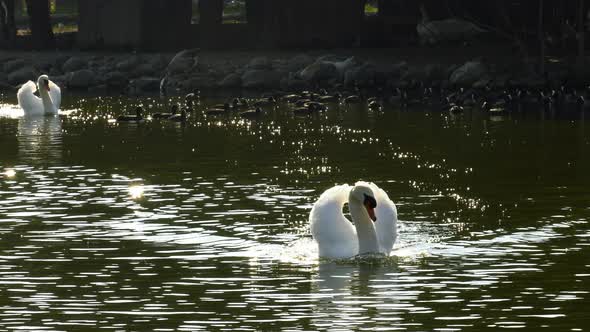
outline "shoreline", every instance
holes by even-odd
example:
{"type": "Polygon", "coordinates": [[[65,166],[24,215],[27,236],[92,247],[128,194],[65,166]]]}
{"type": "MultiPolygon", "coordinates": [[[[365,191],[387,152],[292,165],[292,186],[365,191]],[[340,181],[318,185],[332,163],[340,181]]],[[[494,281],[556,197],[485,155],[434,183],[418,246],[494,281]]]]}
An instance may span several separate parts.
{"type": "Polygon", "coordinates": [[[507,50],[490,47],[479,47],[449,46],[432,48],[424,47],[411,47],[391,49],[343,49],[298,51],[294,50],[245,50],[237,51],[185,50],[175,53],[58,52],[37,52],[9,51],[0,53],[0,92],[8,93],[16,91],[19,86],[29,80],[35,81],[40,74],[46,74],[65,91],[95,94],[123,94],[134,96],[161,94],[180,95],[197,90],[221,92],[270,93],[274,91],[289,92],[324,89],[334,91],[375,90],[385,94],[419,84],[425,87],[443,87],[451,89],[503,89],[511,87],[526,89],[557,89],[563,86],[578,88],[584,87],[590,83],[590,71],[575,65],[567,58],[547,58],[545,75],[536,74],[533,68],[537,66],[532,61],[528,64],[507,50]]]}

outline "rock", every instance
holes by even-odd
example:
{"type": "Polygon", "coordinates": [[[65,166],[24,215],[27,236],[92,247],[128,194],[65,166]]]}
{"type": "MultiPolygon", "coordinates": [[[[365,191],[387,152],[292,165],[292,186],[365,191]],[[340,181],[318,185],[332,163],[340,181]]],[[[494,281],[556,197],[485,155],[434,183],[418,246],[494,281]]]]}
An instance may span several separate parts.
{"type": "Polygon", "coordinates": [[[500,74],[492,79],[492,80],[489,84],[492,89],[504,89],[507,85],[511,77],[507,74],[500,74]]]}
{"type": "Polygon", "coordinates": [[[7,72],[13,72],[21,68],[25,65],[25,60],[23,59],[16,59],[14,60],[8,61],[4,63],[3,68],[4,71],[7,72]]]}
{"type": "Polygon", "coordinates": [[[343,78],[346,71],[352,68],[357,65],[357,60],[352,56],[343,60],[338,59],[340,58],[335,58],[328,56],[323,57],[319,58],[317,62],[320,62],[334,65],[337,71],[340,78],[343,78]]]}
{"type": "Polygon", "coordinates": [[[195,50],[183,50],[175,55],[168,65],[167,69],[169,74],[187,73],[193,69],[198,63],[198,57],[195,50]]]}
{"type": "Polygon", "coordinates": [[[472,88],[477,89],[482,89],[489,85],[490,84],[492,80],[488,77],[484,77],[473,83],[472,88]]]}
{"type": "Polygon", "coordinates": [[[267,70],[272,68],[272,64],[268,58],[269,57],[263,56],[259,56],[261,57],[256,57],[254,58],[248,63],[247,68],[250,69],[263,70],[267,70]]]}
{"type": "Polygon", "coordinates": [[[14,91],[16,90],[15,87],[2,80],[0,82],[0,91],[14,91]]]}
{"type": "Polygon", "coordinates": [[[160,87],[160,80],[159,78],[147,77],[142,77],[132,81],[132,84],[134,88],[142,92],[154,92],[159,91],[160,87]]]}
{"type": "Polygon", "coordinates": [[[214,88],[216,85],[216,80],[212,78],[212,76],[205,74],[197,75],[193,76],[188,79],[181,82],[181,86],[183,91],[193,91],[197,89],[203,89],[214,88]]]}
{"type": "Polygon", "coordinates": [[[280,87],[289,90],[303,90],[308,88],[308,85],[306,81],[299,78],[294,74],[292,73],[282,79],[281,78],[280,87]]]}
{"type": "Polygon", "coordinates": [[[290,59],[285,66],[287,71],[294,72],[299,71],[313,63],[314,61],[311,57],[305,54],[299,54],[290,59]]]}
{"type": "Polygon", "coordinates": [[[419,23],[416,28],[420,41],[424,44],[433,44],[452,41],[464,41],[472,39],[476,35],[486,32],[486,30],[482,29],[470,22],[459,19],[446,19],[442,20],[431,21],[424,23],[419,23]]]}
{"type": "Polygon", "coordinates": [[[88,61],[85,59],[81,57],[71,57],[63,64],[62,68],[63,72],[73,72],[87,67],[88,61]]]}
{"type": "Polygon", "coordinates": [[[118,62],[115,66],[116,70],[121,71],[130,71],[136,67],[139,62],[139,60],[137,56],[131,56],[131,57],[122,61],[118,62]]]}
{"type": "Polygon", "coordinates": [[[335,65],[331,63],[325,62],[316,62],[303,69],[300,73],[300,77],[304,80],[310,82],[312,81],[315,82],[323,80],[329,80],[338,77],[339,73],[335,65]]]}
{"type": "Polygon", "coordinates": [[[104,82],[108,88],[113,89],[119,89],[123,88],[128,85],[128,80],[126,76],[122,73],[118,71],[117,71],[106,73],[103,79],[104,82]]]}
{"type": "Polygon", "coordinates": [[[9,83],[13,85],[20,84],[27,82],[29,80],[36,82],[37,78],[37,76],[35,72],[32,68],[27,66],[14,71],[9,74],[8,74],[7,78],[8,82],[9,83]]]}
{"type": "Polygon", "coordinates": [[[138,66],[132,71],[132,76],[137,77],[148,76],[146,77],[153,76],[154,76],[155,72],[153,67],[150,63],[146,63],[138,66]]]}
{"type": "Polygon", "coordinates": [[[408,70],[409,67],[407,62],[403,61],[392,65],[392,73],[398,77],[402,77],[408,70]]]}
{"type": "Polygon", "coordinates": [[[482,78],[487,74],[487,69],[485,65],[478,61],[469,61],[462,66],[456,69],[451,75],[449,80],[451,84],[463,86],[472,86],[476,82],[482,78]]]}
{"type": "Polygon", "coordinates": [[[242,75],[241,79],[242,83],[242,87],[247,88],[261,88],[274,87],[279,85],[281,78],[281,74],[278,72],[270,70],[248,70],[242,75]]]}
{"type": "Polygon", "coordinates": [[[564,82],[568,81],[568,78],[569,74],[567,68],[557,68],[547,71],[547,77],[549,81],[553,87],[559,87],[564,84],[564,82]]]}
{"type": "Polygon", "coordinates": [[[516,78],[510,81],[512,85],[524,88],[532,89],[536,89],[543,88],[546,84],[546,82],[544,78],[537,75],[531,74],[527,75],[520,75],[516,78]]]}
{"type": "Polygon", "coordinates": [[[35,67],[41,72],[42,72],[46,73],[51,71],[56,68],[56,58],[53,56],[46,56],[40,55],[36,57],[35,58],[35,67]]]}
{"type": "Polygon", "coordinates": [[[161,54],[157,54],[153,56],[148,60],[148,63],[152,68],[155,71],[159,71],[163,69],[167,66],[168,62],[166,58],[162,55],[161,54]]]}
{"type": "Polygon", "coordinates": [[[64,67],[62,66],[71,58],[67,55],[63,54],[58,54],[54,59],[54,66],[58,67],[60,70],[64,67]]]}
{"type": "Polygon", "coordinates": [[[82,69],[69,73],[67,83],[68,87],[76,89],[85,89],[94,84],[95,82],[95,73],[90,70],[86,69],[82,69]]]}
{"type": "Polygon", "coordinates": [[[230,88],[237,87],[241,86],[242,82],[241,75],[240,75],[236,73],[230,73],[217,84],[221,87],[230,88]]]}
{"type": "Polygon", "coordinates": [[[55,67],[51,67],[49,71],[49,75],[50,77],[53,76],[58,76],[62,74],[60,70],[59,69],[55,67]]]}
{"type": "Polygon", "coordinates": [[[88,88],[88,92],[95,94],[103,94],[108,93],[108,86],[105,84],[101,84],[96,86],[90,87],[88,88]]]}
{"type": "Polygon", "coordinates": [[[406,71],[401,77],[405,80],[418,82],[435,81],[439,81],[448,78],[450,74],[446,73],[446,68],[438,64],[428,64],[426,65],[409,67],[406,71]]]}
{"type": "Polygon", "coordinates": [[[374,66],[370,64],[364,64],[364,65],[347,70],[344,76],[344,86],[361,86],[366,87],[374,85],[376,76],[376,72],[374,66]]]}

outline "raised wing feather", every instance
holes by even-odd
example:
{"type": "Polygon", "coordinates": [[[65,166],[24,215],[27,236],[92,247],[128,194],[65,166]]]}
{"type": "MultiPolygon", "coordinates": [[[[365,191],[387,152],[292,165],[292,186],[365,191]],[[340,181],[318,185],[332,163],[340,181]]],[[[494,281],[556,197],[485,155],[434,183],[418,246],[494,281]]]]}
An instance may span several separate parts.
{"type": "Polygon", "coordinates": [[[397,238],[397,209],[395,205],[388,196],[386,192],[373,183],[359,182],[369,185],[375,195],[377,206],[375,209],[375,213],[377,220],[375,223],[376,230],[379,243],[380,251],[384,253],[390,253],[397,238]]]}
{"type": "Polygon", "coordinates": [[[33,94],[37,89],[36,84],[29,80],[19,89],[17,93],[17,97],[19,105],[24,111],[25,115],[36,114],[43,114],[44,110],[41,99],[33,94]]]}
{"type": "Polygon", "coordinates": [[[54,84],[51,80],[49,82],[50,92],[49,92],[52,102],[55,107],[55,110],[59,110],[61,103],[61,90],[58,85],[54,84]]]}
{"type": "Polygon", "coordinates": [[[343,205],[347,202],[351,187],[347,185],[339,185],[331,188],[325,191],[315,203],[310,214],[310,222],[311,232],[318,245],[320,257],[339,258],[346,258],[354,256],[358,253],[358,241],[355,228],[349,220],[345,218],[342,212],[343,205]]]}

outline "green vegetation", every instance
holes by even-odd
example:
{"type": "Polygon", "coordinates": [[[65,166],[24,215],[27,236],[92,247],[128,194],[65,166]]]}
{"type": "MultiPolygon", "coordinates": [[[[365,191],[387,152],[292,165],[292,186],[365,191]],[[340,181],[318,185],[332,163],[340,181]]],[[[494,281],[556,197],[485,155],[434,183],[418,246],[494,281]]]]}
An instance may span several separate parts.
{"type": "Polygon", "coordinates": [[[244,0],[236,0],[225,3],[223,13],[223,24],[234,24],[245,23],[247,22],[246,15],[246,9],[244,0]]]}
{"type": "Polygon", "coordinates": [[[364,8],[365,14],[366,15],[376,15],[378,12],[378,6],[376,2],[377,1],[368,1],[365,5],[365,10],[364,8]]]}

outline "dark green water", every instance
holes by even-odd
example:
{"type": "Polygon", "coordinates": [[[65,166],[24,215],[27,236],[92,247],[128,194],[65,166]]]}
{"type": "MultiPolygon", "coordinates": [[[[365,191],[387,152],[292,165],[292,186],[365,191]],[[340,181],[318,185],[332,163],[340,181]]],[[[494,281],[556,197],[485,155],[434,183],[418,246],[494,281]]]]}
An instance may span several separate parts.
{"type": "MultiPolygon", "coordinates": [[[[212,118],[192,115],[186,125],[150,121],[137,125],[115,124],[107,119],[139,103],[159,109],[162,101],[156,99],[82,98],[65,100],[62,108],[78,110],[64,117],[31,119],[15,116],[9,105],[3,105],[0,114],[0,330],[88,331],[98,329],[118,331],[279,330],[463,331],[513,329],[532,331],[585,331],[590,324],[590,209],[590,131],[583,114],[520,113],[493,119],[476,109],[459,116],[423,110],[406,111],[389,108],[375,113],[363,107],[330,106],[329,112],[317,117],[294,117],[284,104],[253,122],[235,116],[212,118]],[[373,181],[387,191],[398,207],[401,234],[391,257],[374,261],[320,262],[308,229],[308,213],[318,196],[332,185],[360,180],[373,181]]],[[[13,97],[2,98],[6,104],[15,104],[13,97]]]]}

